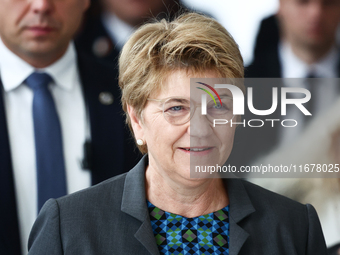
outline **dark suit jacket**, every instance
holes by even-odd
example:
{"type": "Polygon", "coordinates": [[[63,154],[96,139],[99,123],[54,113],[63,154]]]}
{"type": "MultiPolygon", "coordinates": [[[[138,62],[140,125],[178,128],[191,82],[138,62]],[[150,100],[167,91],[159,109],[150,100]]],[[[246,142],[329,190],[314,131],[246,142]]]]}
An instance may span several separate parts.
{"type": "MultiPolygon", "coordinates": [[[[104,255],[108,254],[127,255],[159,255],[158,249],[152,229],[146,202],[145,187],[145,169],[148,163],[147,157],[144,157],[137,166],[127,173],[113,178],[93,187],[58,199],[51,199],[45,204],[32,229],[29,241],[29,255],[44,255],[79,254],[84,255],[97,254],[104,255]]],[[[319,220],[314,208],[310,205],[303,205],[242,180],[238,179],[228,179],[226,182],[230,204],[230,242],[229,247],[230,255],[264,255],[297,254],[322,255],[326,254],[326,248],[319,220]]]]}
{"type": "MultiPolygon", "coordinates": [[[[107,66],[94,59],[91,59],[81,54],[78,54],[78,61],[81,80],[86,106],[89,112],[91,131],[91,151],[89,152],[88,159],[92,176],[92,184],[96,184],[111,177],[125,172],[132,168],[138,161],[140,157],[129,132],[125,125],[125,119],[122,114],[120,99],[120,92],[117,82],[117,70],[107,66]],[[108,92],[112,94],[114,98],[114,102],[109,105],[102,104],[99,99],[100,92],[108,92]]],[[[3,88],[0,79],[0,204],[2,208],[0,211],[0,255],[21,255],[20,242],[15,193],[9,141],[3,98],[3,88]]]]}
{"type": "Polygon", "coordinates": [[[275,14],[266,18],[261,22],[258,34],[256,39],[254,51],[254,59],[252,63],[245,69],[245,76],[249,78],[254,78],[256,77],[263,78],[267,77],[278,78],[282,77],[281,70],[281,66],[279,58],[278,50],[280,39],[279,27],[279,23],[275,14]]]}

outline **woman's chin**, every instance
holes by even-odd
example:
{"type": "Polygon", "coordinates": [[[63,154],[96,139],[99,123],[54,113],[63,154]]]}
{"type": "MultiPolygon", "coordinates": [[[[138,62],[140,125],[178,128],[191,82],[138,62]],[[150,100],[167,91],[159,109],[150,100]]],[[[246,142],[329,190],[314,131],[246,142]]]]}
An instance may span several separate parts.
{"type": "Polygon", "coordinates": [[[170,164],[168,164],[169,169],[172,169],[172,172],[176,172],[180,177],[185,182],[189,185],[197,185],[197,183],[203,181],[202,179],[213,178],[217,178],[221,177],[215,172],[209,170],[218,166],[222,166],[225,161],[222,162],[221,156],[216,149],[212,152],[214,153],[209,153],[209,155],[200,156],[196,153],[190,154],[186,152],[184,154],[181,150],[177,150],[174,155],[174,161],[170,164]]]}
{"type": "Polygon", "coordinates": [[[216,155],[212,154],[214,155],[204,156],[199,157],[197,156],[190,156],[190,164],[191,168],[193,166],[197,167],[195,166],[215,166],[221,163],[219,162],[221,161],[219,155],[216,155]]]}

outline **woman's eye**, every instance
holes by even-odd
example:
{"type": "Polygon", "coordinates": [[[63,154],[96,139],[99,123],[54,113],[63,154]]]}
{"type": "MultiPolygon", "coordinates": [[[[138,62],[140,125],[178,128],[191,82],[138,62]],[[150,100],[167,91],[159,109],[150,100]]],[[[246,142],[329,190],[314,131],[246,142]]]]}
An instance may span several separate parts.
{"type": "Polygon", "coordinates": [[[166,111],[165,112],[169,114],[186,114],[189,110],[190,112],[190,107],[188,107],[181,105],[174,105],[176,106],[172,106],[168,107],[166,111]]]}
{"type": "Polygon", "coordinates": [[[216,104],[218,105],[213,105],[213,107],[212,108],[216,110],[227,110],[228,109],[225,105],[221,104],[223,105],[219,104],[216,104]]]}
{"type": "Polygon", "coordinates": [[[183,107],[181,106],[173,106],[175,107],[171,107],[169,110],[175,111],[179,111],[183,109],[183,107]]]}
{"type": "Polygon", "coordinates": [[[180,113],[185,112],[186,108],[186,107],[179,105],[175,105],[177,106],[172,106],[167,108],[166,112],[170,114],[180,113]]]}

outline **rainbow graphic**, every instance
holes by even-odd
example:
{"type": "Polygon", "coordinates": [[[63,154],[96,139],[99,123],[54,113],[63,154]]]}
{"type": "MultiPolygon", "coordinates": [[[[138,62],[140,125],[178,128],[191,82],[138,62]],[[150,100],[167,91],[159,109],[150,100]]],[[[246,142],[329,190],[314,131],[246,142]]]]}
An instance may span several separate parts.
{"type": "MultiPolygon", "coordinates": [[[[207,87],[212,91],[215,93],[219,100],[222,107],[222,102],[220,97],[215,89],[211,86],[207,84],[200,82],[196,82],[199,84],[203,85],[207,87]]],[[[203,88],[199,87],[197,87],[197,88],[202,90],[206,92],[206,93],[210,95],[210,96],[213,100],[216,106],[217,106],[216,100],[215,99],[211,92],[210,92],[207,90],[203,88]]]]}

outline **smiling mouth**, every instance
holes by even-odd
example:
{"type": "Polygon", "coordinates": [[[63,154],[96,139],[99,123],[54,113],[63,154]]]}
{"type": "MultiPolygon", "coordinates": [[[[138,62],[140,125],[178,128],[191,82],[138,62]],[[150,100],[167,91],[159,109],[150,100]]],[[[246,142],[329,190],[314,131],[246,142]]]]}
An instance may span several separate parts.
{"type": "Polygon", "coordinates": [[[206,151],[211,149],[214,147],[207,147],[203,148],[180,148],[187,151],[197,152],[206,151]]]}

